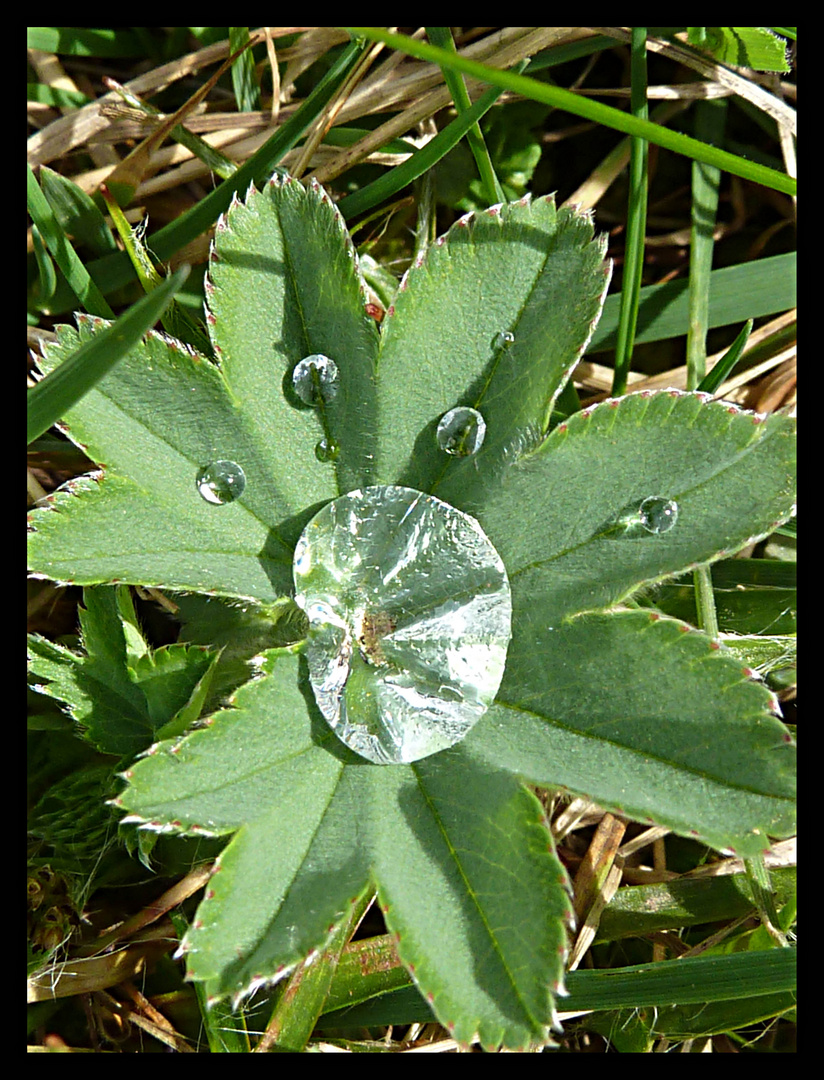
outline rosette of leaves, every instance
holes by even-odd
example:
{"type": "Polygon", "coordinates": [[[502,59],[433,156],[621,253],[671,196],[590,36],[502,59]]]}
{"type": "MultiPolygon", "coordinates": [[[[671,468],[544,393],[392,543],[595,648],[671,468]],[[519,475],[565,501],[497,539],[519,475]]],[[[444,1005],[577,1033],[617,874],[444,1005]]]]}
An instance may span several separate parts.
{"type": "MultiPolygon", "coordinates": [[[[622,603],[638,588],[727,555],[769,532],[793,512],[793,421],[751,414],[692,392],[641,393],[603,402],[550,428],[551,410],[599,319],[609,271],[589,217],[540,197],[463,218],[408,271],[381,325],[370,316],[354,250],[339,213],[322,189],[277,176],[260,192],[252,190],[218,224],[206,290],[213,358],[153,332],[66,417],[67,432],[102,468],[33,514],[30,566],[40,576],[81,584],[132,583],[213,596],[222,621],[210,639],[209,602],[190,609],[189,640],[241,648],[246,627],[257,654],[250,679],[197,729],[159,743],[129,768],[119,804],[145,829],[229,838],[183,946],[191,979],[203,982],[210,998],[239,1000],[254,987],[277,980],[320,947],[365,891],[374,888],[401,958],[435,1013],[458,1041],[519,1048],[547,1042],[563,983],[569,889],[539,802],[526,783],[581,793],[607,808],[747,856],[793,831],[793,744],[769,691],[723,647],[685,623],[622,603]],[[503,680],[494,703],[461,743],[411,764],[373,765],[342,746],[317,711],[300,642],[260,651],[260,626],[290,607],[293,546],[318,509],[346,492],[378,484],[398,484],[430,494],[475,517],[505,562],[512,591],[512,633],[503,680]],[[486,422],[486,441],[472,456],[448,456],[435,439],[439,418],[458,405],[478,409],[486,422]],[[341,381],[325,409],[307,407],[292,393],[291,374],[301,357],[333,357],[341,381]],[[246,487],[222,506],[199,495],[195,478],[215,460],[241,464],[246,487]],[[678,521],[658,533],[619,526],[645,498],[675,502],[678,521]]],[[[51,370],[97,330],[97,321],[81,317],[77,331],[65,327],[44,361],[51,370]]]]}

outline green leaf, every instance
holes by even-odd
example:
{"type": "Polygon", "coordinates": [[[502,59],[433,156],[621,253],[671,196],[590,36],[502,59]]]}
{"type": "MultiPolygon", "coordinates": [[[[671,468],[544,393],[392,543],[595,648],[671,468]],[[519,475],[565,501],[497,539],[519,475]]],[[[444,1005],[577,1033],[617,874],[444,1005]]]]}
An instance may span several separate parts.
{"type": "Polygon", "coordinates": [[[539,802],[513,778],[472,760],[458,747],[409,766],[365,770],[372,791],[370,833],[374,873],[387,926],[396,934],[398,952],[439,1019],[459,1043],[468,1043],[476,1033],[485,1048],[521,1047],[546,1041],[553,1016],[550,992],[561,993],[566,949],[564,921],[572,918],[565,873],[555,854],[539,802]]]}
{"type": "MultiPolygon", "coordinates": [[[[138,301],[97,337],[72,350],[65,350],[61,358],[64,362],[57,371],[47,358],[42,366],[49,375],[29,391],[27,397],[27,444],[31,442],[72,409],[121,359],[128,350],[133,348],[171,301],[174,295],[188,275],[189,268],[184,265],[152,293],[138,301]]],[[[96,325],[103,326],[102,320],[96,325]]]]}
{"type": "Polygon", "coordinates": [[[42,165],[40,172],[40,182],[44,193],[62,229],[87,245],[94,254],[100,255],[118,250],[114,237],[101,212],[90,196],[71,180],[42,165]]]}
{"type": "Polygon", "coordinates": [[[327,195],[315,184],[306,189],[296,181],[275,176],[260,194],[251,189],[244,205],[235,202],[218,228],[207,296],[211,316],[209,322],[215,348],[233,395],[260,439],[271,447],[271,465],[284,487],[293,513],[367,482],[375,412],[373,363],[379,337],[375,322],[366,314],[362,280],[355,268],[355,253],[342,219],[327,195]],[[291,390],[291,373],[300,359],[315,354],[324,354],[336,362],[341,380],[337,395],[323,411],[302,405],[291,390]],[[315,447],[325,434],[341,447],[334,466],[318,464],[315,447]]]}
{"type": "Polygon", "coordinates": [[[548,597],[521,597],[521,613],[508,654],[506,672],[496,703],[465,740],[466,747],[487,760],[545,786],[568,789],[637,819],[663,824],[677,832],[743,854],[764,850],[768,835],[789,836],[794,828],[795,744],[784,726],[770,713],[778,707],[768,689],[750,679],[751,673],[703,634],[675,621],[640,612],[582,616],[568,623],[556,622],[548,597]]]}
{"type": "Polygon", "coordinates": [[[38,688],[42,693],[65,703],[71,715],[83,730],[85,738],[103,752],[131,757],[145,749],[162,727],[182,711],[191,721],[198,718],[185,710],[212,662],[212,655],[203,648],[172,645],[151,653],[139,633],[128,589],[95,588],[84,591],[85,608],[80,608],[81,640],[85,656],[33,634],[29,637],[30,671],[35,678],[49,680],[38,688]]]}
{"type": "Polygon", "coordinates": [[[688,27],[690,43],[705,49],[721,62],[761,71],[790,72],[787,56],[787,46],[784,40],[767,27],[688,27]]]}
{"type": "Polygon", "coordinates": [[[258,984],[277,980],[326,940],[368,879],[368,869],[361,854],[356,826],[363,810],[358,781],[361,768],[344,769],[344,761],[355,757],[327,752],[337,742],[314,708],[310,717],[305,696],[312,693],[299,673],[300,658],[271,651],[261,661],[262,676],[238,691],[229,708],[213,717],[209,727],[180,740],[159,743],[125,774],[130,784],[118,803],[130,811],[128,819],[151,829],[196,835],[236,833],[219,859],[205,897],[183,945],[191,977],[207,983],[210,996],[243,996],[258,984]]]}
{"type": "Polygon", "coordinates": [[[586,345],[600,310],[608,279],[602,242],[594,241],[590,217],[565,209],[557,211],[551,197],[532,202],[525,200],[462,219],[408,273],[384,321],[379,366],[380,434],[377,471],[383,480],[398,482],[454,502],[458,491],[465,503],[471,492],[495,481],[502,465],[525,445],[532,445],[544,434],[552,405],[586,345]],[[481,411],[488,428],[481,452],[462,460],[444,455],[436,441],[436,428],[442,415],[459,404],[481,411]],[[508,346],[499,341],[504,332],[515,336],[508,346]]]}
{"type": "MultiPolygon", "coordinates": [[[[103,478],[80,478],[53,496],[53,509],[35,510],[30,517],[37,530],[29,543],[32,571],[82,585],[116,581],[184,588],[272,600],[290,588],[292,549],[275,531],[275,523],[293,510],[278,486],[270,445],[257,439],[232,403],[223,376],[216,368],[171,339],[153,332],[66,416],[71,436],[92,458],[104,464],[103,478]],[[247,480],[244,496],[227,505],[211,505],[197,492],[198,471],[215,460],[241,462],[247,480]]],[[[80,319],[80,334],[61,327],[58,345],[46,352],[45,366],[55,365],[84,341],[94,341],[96,329],[80,319]]]]}
{"type": "Polygon", "coordinates": [[[537,451],[510,467],[481,509],[463,499],[457,505],[476,516],[504,560],[514,591],[528,606],[537,595],[546,603],[553,625],[577,612],[604,608],[626,597],[642,583],[655,582],[691,567],[731,553],[770,531],[792,513],[795,483],[794,422],[781,416],[760,417],[695,394],[664,391],[633,394],[581,411],[553,430],[537,451]],[[678,513],[675,527],[660,535],[622,531],[615,522],[653,495],[677,502],[678,513]]]}

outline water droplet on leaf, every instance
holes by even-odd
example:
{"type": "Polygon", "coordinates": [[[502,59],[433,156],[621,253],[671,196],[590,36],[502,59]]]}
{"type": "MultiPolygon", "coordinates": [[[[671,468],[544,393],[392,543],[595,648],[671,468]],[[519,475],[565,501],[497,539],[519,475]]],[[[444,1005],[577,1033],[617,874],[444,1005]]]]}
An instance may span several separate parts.
{"type": "Polygon", "coordinates": [[[246,478],[243,470],[239,464],[230,460],[217,460],[200,469],[196,478],[196,486],[199,493],[205,501],[215,505],[223,505],[234,501],[242,495],[246,485],[246,478]]]}
{"type": "Polygon", "coordinates": [[[307,525],[297,544],[294,563],[295,598],[309,619],[307,654],[310,679],[319,709],[339,738],[353,751],[378,764],[410,762],[445,749],[462,739],[492,703],[502,678],[511,628],[511,595],[505,568],[497,552],[474,519],[432,496],[399,486],[380,486],[351,492],[326,505],[307,525]]]}
{"type": "Polygon", "coordinates": [[[336,397],[339,386],[339,373],[337,364],[330,358],[322,354],[313,354],[300,360],[293,370],[292,377],[293,389],[302,402],[312,406],[318,406],[322,403],[328,403],[336,397]]]}
{"type": "Polygon", "coordinates": [[[515,341],[515,335],[510,331],[500,331],[494,339],[493,345],[495,349],[502,350],[508,349],[515,341]]]}
{"type": "Polygon", "coordinates": [[[316,444],[315,453],[318,460],[325,463],[334,461],[338,458],[340,451],[340,445],[334,440],[325,436],[316,444]]]}
{"type": "Polygon", "coordinates": [[[676,501],[659,496],[652,496],[643,500],[638,508],[639,520],[641,527],[651,534],[658,535],[668,532],[676,525],[678,514],[678,507],[676,501]]]}
{"type": "Polygon", "coordinates": [[[482,446],[486,432],[486,423],[481,414],[475,409],[468,407],[456,407],[442,416],[437,427],[436,436],[439,447],[452,456],[469,456],[476,453],[482,446]]]}

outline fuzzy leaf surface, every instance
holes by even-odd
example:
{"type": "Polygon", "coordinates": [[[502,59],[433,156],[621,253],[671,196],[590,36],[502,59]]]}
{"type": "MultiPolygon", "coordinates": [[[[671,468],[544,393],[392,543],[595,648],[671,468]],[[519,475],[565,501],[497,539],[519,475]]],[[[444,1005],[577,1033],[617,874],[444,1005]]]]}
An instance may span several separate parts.
{"type": "Polygon", "coordinates": [[[232,701],[233,707],[216,714],[209,727],[177,740],[160,743],[126,774],[130,784],[118,802],[145,828],[191,834],[235,834],[222,855],[184,945],[191,977],[208,983],[212,996],[241,996],[259,982],[274,981],[324,942],[335,922],[368,881],[368,868],[359,849],[354,779],[345,769],[344,762],[324,745],[336,740],[315,711],[310,718],[298,657],[268,652],[261,677],[241,688],[232,701]]]}
{"type": "Polygon", "coordinates": [[[641,586],[731,553],[769,532],[792,512],[795,494],[795,423],[779,414],[765,419],[724,404],[707,402],[698,394],[664,391],[607,401],[574,416],[551,432],[539,449],[508,468],[482,508],[458,504],[476,516],[504,560],[513,589],[520,593],[522,609],[540,598],[553,626],[575,613],[608,607],[641,586]],[[674,527],[661,534],[630,535],[608,531],[616,516],[653,495],[677,502],[678,514],[674,527]]]}
{"type": "Polygon", "coordinates": [[[539,440],[546,428],[551,408],[587,343],[600,312],[609,276],[602,243],[593,239],[591,217],[566,209],[557,210],[551,197],[505,205],[461,220],[408,273],[383,324],[379,371],[379,423],[378,474],[382,482],[397,482],[435,495],[463,508],[461,499],[476,505],[509,457],[539,440]],[[487,424],[485,443],[471,459],[450,457],[437,446],[436,429],[442,415],[457,405],[480,410],[487,424]],[[515,336],[508,346],[498,343],[502,331],[515,336]]]}
{"type": "Polygon", "coordinates": [[[566,945],[565,923],[571,912],[564,871],[556,857],[539,802],[519,782],[496,767],[472,760],[459,746],[410,766],[367,769],[365,777],[371,787],[370,844],[373,869],[387,925],[397,936],[398,952],[438,1017],[458,1042],[469,1042],[477,1032],[484,1047],[521,1047],[546,1040],[552,1016],[551,992],[562,986],[566,945]]]}
{"type": "MultiPolygon", "coordinates": [[[[270,601],[291,591],[292,550],[300,531],[318,504],[361,482],[369,472],[368,444],[374,427],[372,367],[378,332],[364,310],[352,246],[339,215],[323,193],[280,180],[249,196],[249,207],[234,204],[217,231],[208,323],[221,369],[171,339],[152,333],[65,416],[70,436],[105,469],[100,484],[84,479],[54,497],[54,510],[33,512],[37,532],[30,545],[31,569],[40,574],[85,585],[118,580],[270,601]],[[340,371],[340,391],[326,409],[328,433],[342,447],[335,465],[318,461],[314,449],[324,433],[320,412],[289,396],[292,369],[301,358],[316,351],[332,355],[340,371]],[[240,464],[247,480],[243,494],[229,505],[210,505],[198,494],[195,481],[200,469],[222,459],[240,464]]],[[[46,352],[44,371],[53,368],[105,324],[81,316],[79,333],[61,327],[59,343],[46,352]]]]}
{"type": "Polygon", "coordinates": [[[763,685],[753,681],[739,661],[702,634],[677,621],[638,611],[585,615],[565,623],[553,620],[551,601],[542,596],[527,604],[510,647],[505,676],[495,704],[464,742],[469,751],[542,785],[565,788],[640,820],[654,820],[684,835],[699,837],[715,848],[733,847],[740,854],[753,854],[765,848],[765,834],[787,836],[794,830],[795,746],[784,725],[774,717],[775,699],[763,685]]]}
{"type": "Polygon", "coordinates": [[[213,342],[236,401],[254,429],[257,440],[272,448],[272,460],[294,513],[369,482],[371,442],[375,424],[374,363],[378,345],[377,323],[366,314],[354,249],[341,216],[327,195],[316,184],[306,190],[299,181],[276,177],[260,193],[251,188],[244,203],[234,202],[218,228],[207,293],[213,342]],[[325,406],[326,430],[322,412],[297,400],[291,385],[291,373],[300,360],[315,353],[330,357],[338,367],[340,381],[336,396],[325,406]],[[334,465],[318,463],[314,449],[324,434],[338,443],[341,451],[334,465]]]}

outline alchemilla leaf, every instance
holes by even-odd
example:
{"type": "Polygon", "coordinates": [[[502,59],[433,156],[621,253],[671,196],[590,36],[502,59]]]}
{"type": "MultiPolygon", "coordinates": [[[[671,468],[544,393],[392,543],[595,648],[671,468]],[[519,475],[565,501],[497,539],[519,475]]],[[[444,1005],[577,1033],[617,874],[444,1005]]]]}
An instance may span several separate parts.
{"type": "MultiPolygon", "coordinates": [[[[736,658],[696,629],[652,611],[617,610],[635,590],[737,551],[793,513],[794,424],[783,416],[761,417],[694,394],[664,391],[605,402],[549,430],[550,413],[599,318],[610,271],[589,217],[540,198],[494,208],[459,221],[407,274],[381,327],[368,315],[358,260],[339,213],[321,188],[279,177],[232,206],[218,224],[206,283],[207,319],[215,361],[154,332],[65,417],[67,432],[101,467],[32,514],[31,568],[39,575],[88,584],[143,583],[212,596],[183,599],[188,639],[226,649],[213,685],[232,695],[194,731],[172,727],[128,770],[118,803],[142,829],[228,838],[183,947],[190,973],[213,999],[240,1000],[258,986],[276,981],[323,946],[367,889],[376,891],[399,954],[435,1013],[460,1042],[515,1049],[547,1044],[563,982],[569,904],[566,878],[540,805],[523,781],[584,793],[604,806],[746,854],[793,828],[793,745],[772,696],[736,658]]],[[[164,672],[138,656],[129,669],[145,676],[135,726],[167,700],[148,681],[164,672]]],[[[65,327],[43,363],[50,370],[101,324],[81,317],[77,331],[65,327]]],[[[125,630],[116,647],[117,685],[83,692],[101,708],[122,692],[131,642],[125,630]]],[[[44,644],[35,663],[64,680],[66,656],[44,644]]]]}

